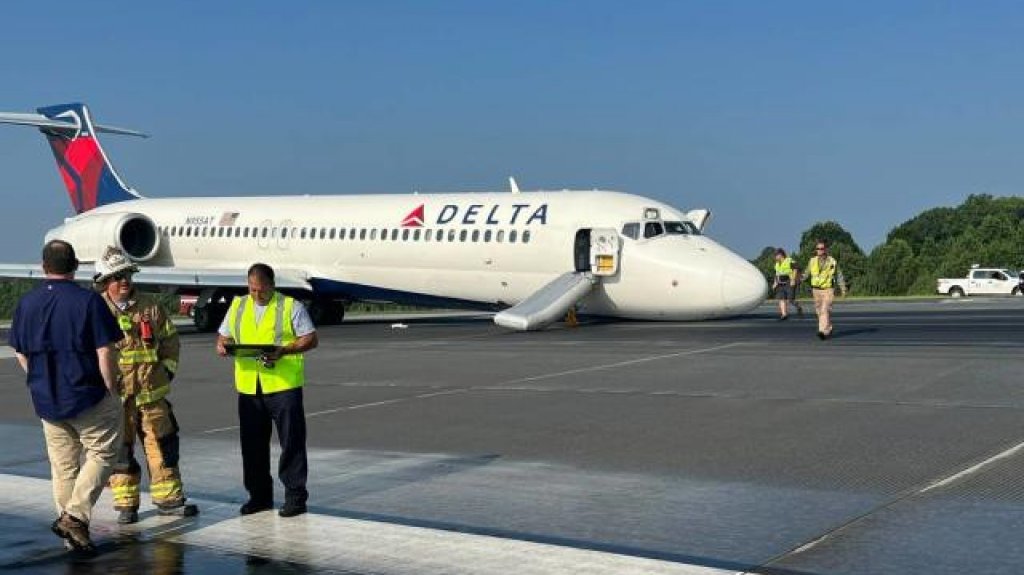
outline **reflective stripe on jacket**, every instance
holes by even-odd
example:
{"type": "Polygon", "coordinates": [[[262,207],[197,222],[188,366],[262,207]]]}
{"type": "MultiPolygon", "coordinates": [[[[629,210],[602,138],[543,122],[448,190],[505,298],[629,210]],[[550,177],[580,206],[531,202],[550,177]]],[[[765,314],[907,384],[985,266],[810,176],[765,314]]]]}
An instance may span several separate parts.
{"type": "MultiPolygon", "coordinates": [[[[295,299],[275,292],[259,322],[256,322],[253,297],[245,296],[235,297],[228,312],[228,327],[235,344],[271,344],[281,347],[297,340],[291,320],[295,299]]],[[[263,393],[273,393],[301,387],[304,383],[304,354],[287,354],[278,359],[269,367],[260,362],[258,357],[236,354],[234,358],[236,390],[240,393],[255,396],[258,380],[263,393]]]]}
{"type": "Polygon", "coordinates": [[[814,256],[810,261],[807,268],[812,288],[819,289],[829,289],[834,287],[837,273],[837,261],[831,256],[826,256],[824,263],[820,264],[820,258],[814,256]]]}
{"type": "Polygon", "coordinates": [[[179,338],[174,324],[153,296],[133,291],[130,296],[132,303],[122,311],[106,294],[102,296],[116,319],[125,337],[117,346],[119,353],[118,361],[121,380],[121,397],[134,397],[136,405],[145,405],[163,398],[170,390],[170,373],[176,373],[180,349],[179,338]],[[142,338],[143,330],[140,324],[148,320],[151,338],[147,341],[142,338]]]}

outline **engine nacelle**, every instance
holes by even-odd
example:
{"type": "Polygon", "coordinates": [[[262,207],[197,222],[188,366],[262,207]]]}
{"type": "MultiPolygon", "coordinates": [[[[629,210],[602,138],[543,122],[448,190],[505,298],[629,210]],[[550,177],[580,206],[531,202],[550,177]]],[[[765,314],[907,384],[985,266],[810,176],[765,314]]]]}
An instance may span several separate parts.
{"type": "Polygon", "coordinates": [[[101,214],[86,214],[69,220],[63,225],[51,230],[46,234],[46,241],[57,239],[68,241],[75,249],[78,259],[84,262],[94,262],[101,256],[107,247],[112,245],[121,249],[134,261],[143,262],[151,260],[159,251],[161,236],[152,220],[143,214],[135,213],[103,213],[101,214]]]}

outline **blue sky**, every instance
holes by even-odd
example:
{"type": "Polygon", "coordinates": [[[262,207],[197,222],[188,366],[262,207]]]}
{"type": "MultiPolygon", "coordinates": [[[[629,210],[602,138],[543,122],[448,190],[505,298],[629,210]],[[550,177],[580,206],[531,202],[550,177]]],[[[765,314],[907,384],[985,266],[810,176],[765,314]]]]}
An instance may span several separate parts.
{"type": "MultiPolygon", "coordinates": [[[[715,214],[708,233],[749,259],[767,244],[794,247],[801,232],[817,221],[835,218],[869,251],[894,226],[927,208],[958,204],[970,193],[1017,195],[1023,190],[1024,5],[1018,2],[791,2],[673,1],[487,2],[483,1],[253,2],[12,2],[4,5],[5,30],[0,39],[0,111],[32,111],[36,106],[75,101],[89,103],[96,121],[148,131],[150,140],[105,136],[103,143],[124,179],[147,196],[392,193],[505,189],[507,176],[514,175],[523,189],[606,188],[652,197],[685,209],[709,207],[715,214]]],[[[33,129],[0,125],[0,195],[8,207],[0,216],[4,261],[36,261],[43,233],[72,212],[45,141],[33,129]]]]}

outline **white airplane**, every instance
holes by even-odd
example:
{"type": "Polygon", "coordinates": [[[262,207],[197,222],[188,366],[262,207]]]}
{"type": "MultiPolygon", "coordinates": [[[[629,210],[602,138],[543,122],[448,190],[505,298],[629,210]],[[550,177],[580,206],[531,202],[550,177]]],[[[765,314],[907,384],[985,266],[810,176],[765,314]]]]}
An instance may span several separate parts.
{"type": "MultiPolygon", "coordinates": [[[[495,316],[496,323],[515,330],[540,329],[573,310],[581,314],[643,320],[697,320],[742,314],[762,303],[768,287],[761,273],[746,260],[700,233],[711,212],[697,209],[686,213],[652,199],[611,191],[520,191],[512,179],[510,192],[488,193],[241,197],[143,198],[118,176],[98,141],[97,132],[142,136],[141,132],[94,124],[87,107],[79,103],[39,108],[35,114],[1,113],[0,122],[38,127],[49,141],[76,214],[45,234],[46,240],[63,239],[75,246],[83,276],[108,245],[120,247],[142,267],[135,282],[181,293],[199,294],[193,319],[200,330],[216,330],[232,295],[246,291],[245,269],[257,260],[275,267],[278,289],[307,301],[316,320],[325,323],[342,320],[345,303],[359,300],[504,311],[495,316]]],[[[40,277],[37,263],[0,265],[0,277],[40,277]]]]}

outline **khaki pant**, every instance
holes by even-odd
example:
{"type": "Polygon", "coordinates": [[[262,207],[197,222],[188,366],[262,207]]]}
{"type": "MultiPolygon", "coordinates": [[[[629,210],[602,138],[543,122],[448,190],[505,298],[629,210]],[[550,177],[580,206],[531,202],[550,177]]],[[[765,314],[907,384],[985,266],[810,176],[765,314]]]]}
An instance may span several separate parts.
{"type": "Polygon", "coordinates": [[[823,289],[815,288],[812,290],[815,307],[818,319],[818,331],[827,335],[832,334],[831,313],[832,305],[834,298],[834,288],[823,289]]]}
{"type": "Polygon", "coordinates": [[[53,494],[58,514],[65,512],[87,523],[90,521],[92,508],[103,490],[117,456],[121,431],[121,406],[120,399],[108,393],[99,403],[71,419],[57,421],[41,420],[51,467],[53,494]]]}

